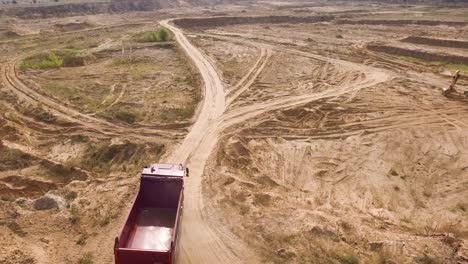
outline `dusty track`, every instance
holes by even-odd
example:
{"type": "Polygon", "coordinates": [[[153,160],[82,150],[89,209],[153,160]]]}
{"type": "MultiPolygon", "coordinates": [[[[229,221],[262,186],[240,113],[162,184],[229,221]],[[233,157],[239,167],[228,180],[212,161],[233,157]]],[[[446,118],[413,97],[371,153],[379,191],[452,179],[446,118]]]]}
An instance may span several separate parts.
{"type": "Polygon", "coordinates": [[[20,99],[33,104],[40,104],[53,114],[68,121],[79,124],[89,130],[110,136],[123,135],[140,138],[151,141],[155,136],[167,137],[172,138],[181,136],[184,133],[178,133],[177,131],[168,133],[167,130],[160,130],[154,126],[149,126],[137,128],[133,128],[126,126],[115,124],[99,118],[86,114],[80,112],[76,110],[29,87],[21,81],[16,70],[16,66],[22,57],[12,59],[1,67],[2,80],[6,88],[7,88],[14,92],[20,99]]]}
{"type": "Polygon", "coordinates": [[[188,41],[181,30],[170,24],[167,20],[160,23],[171,30],[172,30],[178,42],[193,61],[201,73],[205,83],[204,98],[197,120],[191,131],[181,145],[166,159],[171,162],[185,162],[191,169],[191,178],[187,180],[185,191],[186,200],[185,204],[181,238],[181,257],[178,263],[241,263],[239,256],[243,255],[242,260],[250,263],[259,261],[246,248],[245,244],[234,236],[223,227],[211,222],[207,215],[207,207],[203,200],[201,184],[206,162],[224,130],[235,125],[267,112],[303,104],[319,99],[335,97],[354,92],[389,80],[390,76],[386,73],[371,67],[335,59],[330,59],[319,55],[262,44],[261,54],[259,59],[245,77],[232,89],[225,93],[221,79],[216,70],[206,57],[188,41]],[[361,72],[366,77],[357,79],[323,92],[294,96],[290,96],[242,107],[225,112],[226,106],[230,104],[251,86],[262,70],[271,54],[272,49],[288,52],[333,64],[341,71],[348,72],[361,72]]]}

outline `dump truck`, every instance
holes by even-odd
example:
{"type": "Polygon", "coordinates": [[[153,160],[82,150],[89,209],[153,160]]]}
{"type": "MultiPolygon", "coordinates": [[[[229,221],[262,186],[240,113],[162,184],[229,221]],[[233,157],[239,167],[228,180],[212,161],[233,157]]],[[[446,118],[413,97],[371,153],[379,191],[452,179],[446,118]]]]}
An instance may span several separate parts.
{"type": "Polygon", "coordinates": [[[115,240],[114,249],[115,264],[164,264],[175,263],[178,240],[178,227],[180,223],[182,215],[183,201],[184,177],[189,176],[189,169],[180,164],[154,164],[143,169],[141,176],[139,191],[136,196],[125,223],[119,235],[115,240]]]}

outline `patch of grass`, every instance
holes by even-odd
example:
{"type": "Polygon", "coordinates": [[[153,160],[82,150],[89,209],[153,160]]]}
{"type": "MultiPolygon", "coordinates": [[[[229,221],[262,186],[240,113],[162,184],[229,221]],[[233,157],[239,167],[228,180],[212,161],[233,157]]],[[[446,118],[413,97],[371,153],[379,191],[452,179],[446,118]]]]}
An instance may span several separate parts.
{"type": "Polygon", "coordinates": [[[456,64],[447,62],[437,61],[428,61],[412,57],[408,56],[401,56],[397,57],[401,60],[402,60],[410,62],[415,63],[429,64],[435,66],[440,66],[448,68],[448,69],[465,71],[468,72],[468,65],[466,64],[456,64]]]}
{"type": "Polygon", "coordinates": [[[76,206],[74,205],[72,205],[70,209],[71,213],[71,217],[69,219],[72,224],[74,224],[78,223],[80,219],[79,212],[76,206]]]}
{"type": "Polygon", "coordinates": [[[359,259],[355,256],[347,254],[346,255],[342,255],[337,257],[338,262],[341,264],[359,264],[359,259]]]}
{"type": "Polygon", "coordinates": [[[115,66],[124,66],[137,64],[148,63],[151,61],[147,58],[128,57],[123,57],[119,58],[115,58],[112,62],[112,65],[115,66]]]}
{"type": "Polygon", "coordinates": [[[73,93],[72,89],[68,88],[70,87],[62,84],[51,84],[49,85],[45,85],[44,88],[49,92],[60,97],[72,97],[74,93],[73,93]]]}
{"type": "Polygon", "coordinates": [[[63,64],[63,59],[57,56],[55,53],[52,52],[47,54],[42,54],[35,56],[29,57],[22,61],[22,62],[19,67],[21,70],[36,69],[52,69],[61,67],[63,64]]]}
{"type": "MultiPolygon", "coordinates": [[[[82,109],[86,112],[96,112],[99,105],[99,101],[95,99],[96,98],[85,93],[78,88],[71,87],[70,85],[66,85],[61,83],[53,83],[42,86],[47,92],[47,93],[61,100],[65,99],[82,109]]],[[[96,85],[91,88],[96,90],[92,92],[94,92],[98,90],[105,89],[108,87],[102,88],[96,85]]],[[[80,84],[80,85],[87,85],[85,84],[80,84]]],[[[75,85],[79,84],[74,83],[75,85]]]]}
{"type": "Polygon", "coordinates": [[[110,210],[107,210],[104,215],[99,221],[99,225],[102,227],[107,226],[110,222],[112,218],[114,218],[110,210]]]}
{"type": "Polygon", "coordinates": [[[438,264],[441,263],[434,258],[430,256],[425,253],[421,256],[415,257],[415,262],[421,264],[438,264]]]}
{"type": "Polygon", "coordinates": [[[42,108],[41,104],[36,106],[32,105],[20,105],[19,104],[18,109],[19,112],[32,117],[36,120],[39,121],[46,123],[56,123],[58,118],[46,110],[42,108]]]}
{"type": "Polygon", "coordinates": [[[144,74],[150,72],[152,73],[160,71],[162,66],[154,63],[150,58],[127,57],[120,57],[122,58],[117,58],[112,61],[111,65],[115,67],[129,67],[128,73],[133,80],[141,79],[144,74]]]}
{"type": "Polygon", "coordinates": [[[21,151],[14,149],[12,149],[2,145],[0,141],[0,171],[3,171],[23,168],[31,166],[35,158],[21,151]]]}
{"type": "Polygon", "coordinates": [[[117,144],[113,144],[109,141],[103,141],[99,142],[88,142],[87,147],[82,159],[73,160],[73,164],[77,167],[90,171],[107,174],[113,169],[121,171],[124,165],[128,170],[139,169],[146,164],[148,160],[158,160],[160,156],[164,151],[165,147],[163,144],[154,143],[148,144],[136,144],[128,141],[117,144]]]}
{"type": "Polygon", "coordinates": [[[463,71],[468,72],[468,65],[464,64],[459,64],[445,63],[447,64],[442,64],[446,67],[453,70],[459,70],[463,71]]]}
{"type": "Polygon", "coordinates": [[[51,176],[60,177],[68,177],[75,171],[74,167],[68,164],[64,165],[60,164],[47,164],[47,169],[51,176]]]}
{"type": "Polygon", "coordinates": [[[134,113],[129,111],[124,110],[120,110],[114,113],[113,112],[113,117],[118,120],[128,124],[133,124],[138,120],[138,116],[134,113]]]}
{"type": "Polygon", "coordinates": [[[400,262],[397,255],[388,250],[382,249],[384,250],[380,250],[376,256],[370,261],[370,263],[383,264],[393,264],[400,263],[400,262]]]}
{"type": "Polygon", "coordinates": [[[79,49],[66,49],[47,53],[43,53],[28,57],[21,62],[19,66],[20,70],[24,71],[29,69],[40,70],[53,69],[63,67],[61,66],[68,67],[84,66],[84,58],[79,55],[83,52],[79,49]]]}
{"type": "Polygon", "coordinates": [[[88,252],[89,253],[86,253],[79,259],[78,264],[94,264],[93,258],[92,254],[88,252]]]}
{"type": "Polygon", "coordinates": [[[82,50],[80,49],[73,48],[71,49],[67,49],[57,52],[57,54],[63,61],[63,66],[66,67],[71,67],[84,66],[84,57],[81,56],[82,50]]]}
{"type": "Polygon", "coordinates": [[[168,109],[164,112],[163,119],[168,120],[183,120],[190,119],[194,114],[195,110],[195,106],[193,105],[189,105],[187,106],[183,106],[175,108],[168,109]]]}

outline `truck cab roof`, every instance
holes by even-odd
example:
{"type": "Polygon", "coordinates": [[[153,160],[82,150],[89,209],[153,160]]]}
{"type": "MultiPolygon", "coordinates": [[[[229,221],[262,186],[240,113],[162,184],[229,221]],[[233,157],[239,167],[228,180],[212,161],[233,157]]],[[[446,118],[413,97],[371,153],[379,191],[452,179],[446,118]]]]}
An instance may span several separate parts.
{"type": "Polygon", "coordinates": [[[172,164],[164,163],[162,164],[153,164],[148,167],[144,168],[142,172],[142,176],[161,176],[174,177],[178,177],[182,178],[184,177],[186,172],[185,167],[181,164],[172,164]]]}

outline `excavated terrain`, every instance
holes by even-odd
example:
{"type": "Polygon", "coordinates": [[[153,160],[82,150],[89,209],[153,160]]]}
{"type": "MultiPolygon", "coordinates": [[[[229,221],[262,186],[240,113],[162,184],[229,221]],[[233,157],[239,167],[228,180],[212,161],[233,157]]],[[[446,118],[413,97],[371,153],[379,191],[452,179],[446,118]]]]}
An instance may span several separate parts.
{"type": "Polygon", "coordinates": [[[31,25],[29,34],[23,33],[1,39],[0,132],[0,235],[5,238],[0,244],[0,263],[76,263],[90,252],[95,263],[110,263],[113,259],[112,253],[113,243],[138,186],[138,172],[142,166],[155,162],[170,148],[185,136],[192,122],[200,97],[200,75],[174,40],[164,43],[140,43],[139,35],[159,29],[158,21],[139,19],[135,16],[101,16],[67,18],[23,22],[18,19],[6,20],[4,26],[9,30],[24,29],[31,25]],[[53,54],[64,57],[62,67],[47,69],[29,67],[24,61],[41,62],[53,54]],[[35,31],[48,32],[34,35],[35,31]]]}
{"type": "Polygon", "coordinates": [[[228,98],[227,120],[241,112],[258,112],[225,128],[205,170],[204,188],[208,212],[231,228],[232,232],[260,254],[262,263],[399,263],[462,263],[468,260],[466,208],[468,165],[467,127],[468,99],[462,95],[467,89],[465,46],[459,44],[467,40],[466,21],[430,21],[431,14],[425,14],[425,21],[354,20],[350,23],[339,20],[334,23],[304,24],[270,23],[238,19],[201,19],[189,27],[195,43],[209,55],[223,72],[228,98]],[[441,91],[450,85],[449,75],[458,69],[463,70],[457,93],[448,98],[441,96],[441,91]],[[383,43],[403,46],[406,41],[416,44],[408,48],[386,47],[383,43]],[[257,48],[257,60],[251,60],[251,48],[257,48]],[[386,77],[369,84],[377,73],[386,77]],[[424,38],[407,37],[424,34],[424,38]],[[238,67],[243,61],[248,67],[238,67]],[[231,94],[239,97],[229,100],[231,94]],[[309,96],[308,102],[301,101],[309,96]]]}
{"type": "MultiPolygon", "coordinates": [[[[191,9],[190,4],[213,3],[204,1],[178,1],[182,8],[138,13],[124,13],[27,20],[0,16],[0,236],[0,263],[113,263],[113,243],[124,221],[139,184],[138,173],[142,166],[154,162],[182,162],[190,167],[192,176],[185,181],[185,201],[178,263],[422,263],[468,263],[468,96],[468,48],[468,8],[464,6],[398,5],[351,3],[284,1],[251,1],[191,9]],[[162,25],[172,30],[171,40],[159,44],[138,41],[149,32],[155,31],[162,25]],[[442,90],[448,88],[457,69],[461,74],[453,94],[442,96],[442,90]],[[64,59],[61,67],[44,67],[56,61],[55,55],[64,59]]],[[[129,1],[112,1],[123,10],[131,9],[129,1]]],[[[160,6],[150,8],[172,8],[174,3],[159,1],[160,6]]]]}

